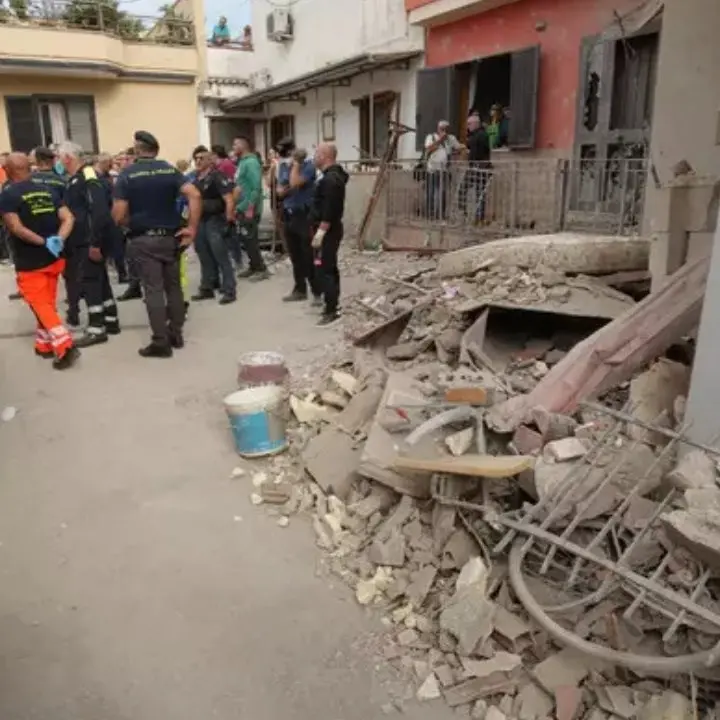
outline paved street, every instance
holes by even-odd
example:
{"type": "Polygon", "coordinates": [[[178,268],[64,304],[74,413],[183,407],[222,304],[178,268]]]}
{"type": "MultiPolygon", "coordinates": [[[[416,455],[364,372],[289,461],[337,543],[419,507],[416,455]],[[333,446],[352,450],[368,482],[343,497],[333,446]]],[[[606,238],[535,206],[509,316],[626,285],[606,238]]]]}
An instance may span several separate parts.
{"type": "MultiPolygon", "coordinates": [[[[285,531],[249,504],[250,483],[228,479],[236,462],[220,401],[235,386],[236,358],[243,350],[280,349],[296,367],[323,355],[326,344],[337,341],[341,330],[314,328],[316,314],[303,306],[282,307],[279,298],[289,285],[287,275],[259,285],[242,284],[238,304],[224,308],[211,303],[192,306],[187,348],[170,361],[140,360],[135,351],[147,338],[143,304],[122,305],[121,317],[128,329],[108,345],[84,351],[80,367],[61,374],[32,354],[32,317],[24,305],[4,299],[13,286],[10,269],[0,267],[0,407],[17,406],[17,417],[0,425],[0,716],[4,720],[368,720],[384,717],[381,707],[389,699],[375,661],[376,634],[382,631],[378,614],[361,610],[345,587],[316,572],[318,555],[308,523],[296,518],[285,531]]],[[[405,718],[442,720],[453,715],[443,704],[408,708],[405,718]]]]}

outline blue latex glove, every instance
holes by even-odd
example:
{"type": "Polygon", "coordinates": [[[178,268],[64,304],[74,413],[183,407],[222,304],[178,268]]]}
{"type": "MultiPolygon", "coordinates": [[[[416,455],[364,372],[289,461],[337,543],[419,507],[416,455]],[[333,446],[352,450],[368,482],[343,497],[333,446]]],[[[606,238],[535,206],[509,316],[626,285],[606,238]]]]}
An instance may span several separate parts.
{"type": "Polygon", "coordinates": [[[60,236],[55,235],[48,237],[45,241],[45,246],[48,250],[54,257],[58,258],[62,252],[64,243],[60,236]]]}

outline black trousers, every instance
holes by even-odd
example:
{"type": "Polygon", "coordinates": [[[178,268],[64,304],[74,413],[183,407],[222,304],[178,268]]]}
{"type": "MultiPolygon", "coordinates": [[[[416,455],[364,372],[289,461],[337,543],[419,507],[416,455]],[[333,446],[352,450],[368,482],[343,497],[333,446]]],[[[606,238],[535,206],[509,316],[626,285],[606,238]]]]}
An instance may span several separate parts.
{"type": "Polygon", "coordinates": [[[343,226],[341,222],[329,228],[324,238],[321,250],[320,285],[323,294],[325,305],[325,314],[335,314],[338,310],[340,291],[340,276],[338,266],[338,252],[343,236],[343,226]]]}
{"type": "Polygon", "coordinates": [[[264,272],[267,270],[264,260],[260,251],[258,234],[260,218],[256,217],[250,220],[242,217],[237,222],[237,231],[240,245],[244,248],[249,260],[249,269],[255,273],[264,272]]]}
{"type": "Polygon", "coordinates": [[[321,294],[322,290],[316,280],[313,263],[311,225],[308,213],[303,210],[290,212],[285,210],[284,220],[286,239],[293,270],[294,284],[293,292],[307,296],[308,286],[313,294],[317,296],[321,294]]]}
{"type": "Polygon", "coordinates": [[[181,254],[177,239],[173,236],[141,235],[130,240],[128,245],[129,255],[136,263],[139,272],[154,344],[169,345],[170,334],[180,335],[185,319],[185,307],[180,278],[180,258],[181,254]]]}
{"type": "Polygon", "coordinates": [[[79,324],[79,302],[84,298],[88,307],[88,333],[93,334],[102,334],[108,329],[119,329],[118,313],[109,278],[105,261],[97,262],[91,260],[89,256],[89,245],[69,248],[66,261],[65,274],[66,289],[68,301],[68,319],[71,324],[79,324]]]}

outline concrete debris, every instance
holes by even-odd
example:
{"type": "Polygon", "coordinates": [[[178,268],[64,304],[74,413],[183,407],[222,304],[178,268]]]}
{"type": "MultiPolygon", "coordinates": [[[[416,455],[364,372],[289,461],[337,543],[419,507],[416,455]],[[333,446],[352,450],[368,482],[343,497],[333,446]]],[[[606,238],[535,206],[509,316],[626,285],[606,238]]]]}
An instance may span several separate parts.
{"type": "Polygon", "coordinates": [[[402,567],[405,563],[405,556],[406,552],[405,543],[405,537],[399,530],[395,529],[391,533],[390,537],[385,541],[376,538],[371,545],[368,552],[368,556],[369,560],[379,566],[402,567]]]}
{"type": "Polygon", "coordinates": [[[435,673],[431,672],[427,677],[418,690],[417,695],[418,700],[424,701],[433,700],[441,697],[441,692],[439,683],[435,673]]]}
{"type": "Polygon", "coordinates": [[[638,709],[634,701],[634,694],[632,689],[628,687],[618,686],[597,687],[595,690],[598,706],[613,716],[625,720],[632,720],[637,717],[638,709]]]}
{"type": "Polygon", "coordinates": [[[716,470],[714,461],[703,451],[695,449],[690,449],[685,452],[673,471],[668,474],[667,479],[676,488],[682,490],[694,490],[704,488],[716,488],[716,470]]]}
{"type": "Polygon", "coordinates": [[[558,462],[564,462],[582,457],[586,454],[587,450],[586,444],[576,437],[567,437],[562,439],[553,441],[546,444],[543,451],[544,456],[546,460],[558,462]]]}
{"type": "Polygon", "coordinates": [[[471,427],[468,427],[449,436],[444,440],[446,445],[453,456],[461,456],[468,452],[473,443],[475,436],[475,428],[471,427]]]}
{"type": "MultiPolygon", "coordinates": [[[[309,517],[325,568],[353,589],[358,604],[379,609],[388,637],[380,653],[412,686],[382,712],[399,713],[408,700],[445,701],[461,717],[484,720],[690,720],[692,706],[673,677],[658,684],[602,664],[579,651],[552,644],[560,639],[525,611],[508,552],[492,550],[535,500],[544,504],[534,517],[542,532],[564,534],[569,547],[586,547],[612,516],[614,529],[594,551],[607,564],[632,545],[625,567],[649,577],[664,559],[672,591],[690,596],[706,568],[720,572],[720,487],[714,455],[678,444],[678,460],[661,433],[636,429],[630,418],[611,424],[611,409],[636,400],[635,415],[654,427],[677,428],[687,390],[687,367],[669,360],[658,360],[643,341],[637,323],[649,322],[651,348],[667,347],[672,328],[659,320],[667,310],[682,329],[696,316],[695,288],[684,298],[677,280],[659,302],[641,304],[578,351],[590,331],[579,318],[563,326],[563,315],[613,318],[634,302],[596,279],[565,274],[562,263],[488,262],[443,284],[426,259],[421,272],[413,274],[414,260],[397,269],[404,275],[363,288],[363,303],[349,303],[347,314],[360,314],[356,346],[339,367],[311,375],[313,387],[294,387],[290,451],[252,472],[253,503],[262,505],[282,529],[297,515],[309,517]],[[606,407],[576,403],[590,393],[606,407]],[[549,310],[553,323],[525,319],[549,310]],[[671,488],[675,493],[670,504],[662,498],[671,488]]],[[[625,619],[635,586],[607,583],[609,566],[584,560],[574,586],[564,584],[572,563],[572,550],[557,548],[545,575],[538,572],[548,544],[540,534],[522,566],[528,592],[541,607],[563,608],[551,615],[578,638],[630,654],[679,656],[710,648],[718,631],[696,617],[665,644],[661,638],[672,620],[656,597],[625,619]],[[605,583],[605,595],[589,600],[605,583]]],[[[720,612],[718,585],[710,580],[696,599],[707,613],[720,612]]],[[[587,260],[572,250],[574,267],[587,260]]],[[[612,253],[622,252],[622,243],[611,241],[612,253]]],[[[517,538],[527,540],[531,533],[517,529],[517,538]]],[[[691,279],[702,274],[696,269],[682,274],[691,279]]],[[[551,255],[553,244],[539,241],[551,255]]]]}
{"type": "Polygon", "coordinates": [[[358,380],[351,374],[337,370],[333,370],[330,376],[333,382],[349,396],[353,396],[358,390],[358,380]]]}
{"type": "MultiPolygon", "coordinates": [[[[655,363],[646,371],[631,379],[629,399],[633,416],[645,423],[652,423],[661,427],[672,427],[674,419],[674,403],[679,396],[687,396],[691,370],[685,365],[663,358],[655,363]]],[[[631,425],[627,432],[632,439],[656,445],[668,443],[667,437],[637,425],[631,425]]]]}

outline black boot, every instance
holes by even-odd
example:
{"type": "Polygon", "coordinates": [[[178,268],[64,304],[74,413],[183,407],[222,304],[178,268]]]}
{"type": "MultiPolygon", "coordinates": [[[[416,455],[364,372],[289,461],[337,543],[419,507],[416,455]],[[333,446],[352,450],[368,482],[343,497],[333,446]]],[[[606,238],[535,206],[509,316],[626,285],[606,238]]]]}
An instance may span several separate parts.
{"type": "Polygon", "coordinates": [[[297,290],[293,290],[290,294],[282,298],[283,302],[296,302],[303,301],[307,300],[307,294],[301,292],[297,290]]]}
{"type": "Polygon", "coordinates": [[[75,343],[76,347],[83,348],[91,347],[95,345],[104,344],[108,342],[108,334],[104,331],[99,333],[92,333],[88,332],[76,340],[75,343]]]}
{"type": "Polygon", "coordinates": [[[123,293],[116,298],[117,302],[122,302],[142,298],[142,292],[141,287],[137,284],[131,282],[123,293]]]}
{"type": "Polygon", "coordinates": [[[73,366],[80,357],[80,351],[74,346],[67,350],[63,356],[54,360],[53,365],[54,369],[59,370],[64,370],[73,366]]]}
{"type": "Polygon", "coordinates": [[[147,346],[138,350],[138,352],[141,357],[148,358],[171,358],[173,354],[173,350],[170,344],[163,345],[152,342],[147,346]]]}
{"type": "Polygon", "coordinates": [[[191,300],[196,302],[206,300],[213,299],[215,298],[215,294],[214,290],[206,290],[200,289],[195,295],[191,296],[191,300]]]}

